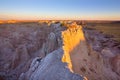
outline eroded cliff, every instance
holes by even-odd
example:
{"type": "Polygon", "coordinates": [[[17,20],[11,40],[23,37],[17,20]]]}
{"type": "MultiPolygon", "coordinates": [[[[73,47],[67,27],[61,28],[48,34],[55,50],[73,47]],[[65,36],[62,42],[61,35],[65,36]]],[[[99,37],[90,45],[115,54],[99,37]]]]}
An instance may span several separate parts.
{"type": "MultiPolygon", "coordinates": [[[[36,61],[31,63],[35,63],[35,65],[30,67],[30,69],[26,72],[21,74],[20,78],[18,79],[23,80],[35,80],[33,79],[38,80],[55,80],[53,79],[58,80],[83,80],[84,78],[79,75],[74,73],[72,70],[72,66],[71,59],[69,53],[70,50],[75,47],[79,40],[80,39],[76,39],[75,44],[71,43],[70,41],[74,40],[73,39],[72,37],[76,35],[76,37],[74,38],[81,37],[81,33],[79,36],[79,32],[81,31],[81,27],[76,25],[75,23],[69,25],[72,27],[67,28],[63,26],[61,26],[58,24],[56,24],[60,26],[58,26],[57,27],[55,23],[55,27],[52,23],[53,29],[52,35],[56,36],[53,40],[52,38],[52,43],[49,40],[46,45],[47,47],[48,45],[49,44],[53,44],[51,45],[55,44],[59,46],[57,50],[54,50],[45,57],[39,62],[38,63],[37,59],[33,61],[36,61]],[[69,43],[70,46],[68,46],[68,44],[66,40],[71,40],[69,41],[70,45],[69,43]],[[70,36],[72,36],[71,39],[70,38],[70,36]]],[[[49,48],[50,50],[54,47],[50,46],[49,48]]],[[[48,37],[51,39],[51,38],[49,35],[48,37]]]]}
{"type": "Polygon", "coordinates": [[[106,36],[99,32],[94,30],[84,29],[82,25],[78,25],[74,22],[66,22],[64,25],[59,22],[55,23],[38,23],[16,24],[0,25],[1,27],[0,32],[1,30],[0,39],[0,61],[0,78],[3,80],[56,80],[88,80],[119,80],[120,78],[120,67],[119,69],[120,63],[120,54],[119,43],[108,38],[106,36]],[[3,27],[6,26],[8,27],[3,27]]]}

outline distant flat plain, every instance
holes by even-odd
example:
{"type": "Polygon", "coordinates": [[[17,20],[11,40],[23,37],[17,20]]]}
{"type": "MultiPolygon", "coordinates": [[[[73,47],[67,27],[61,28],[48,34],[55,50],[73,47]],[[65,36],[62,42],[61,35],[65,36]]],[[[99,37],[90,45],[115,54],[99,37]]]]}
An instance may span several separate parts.
{"type": "Polygon", "coordinates": [[[85,26],[88,28],[95,29],[103,33],[104,34],[110,35],[113,36],[113,39],[119,41],[120,43],[120,22],[115,22],[101,23],[103,22],[98,23],[92,22],[93,23],[89,23],[85,26]]]}

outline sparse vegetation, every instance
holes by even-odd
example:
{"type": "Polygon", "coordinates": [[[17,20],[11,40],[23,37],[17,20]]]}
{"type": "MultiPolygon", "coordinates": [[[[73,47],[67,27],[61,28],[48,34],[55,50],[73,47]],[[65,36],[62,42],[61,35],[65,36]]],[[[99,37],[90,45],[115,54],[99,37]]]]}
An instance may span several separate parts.
{"type": "Polygon", "coordinates": [[[120,42],[120,23],[90,23],[92,24],[88,24],[86,27],[90,29],[95,29],[103,33],[103,34],[112,35],[114,40],[116,40],[120,42]]]}
{"type": "Polygon", "coordinates": [[[86,70],[83,66],[80,70],[83,72],[86,72],[86,70]]]}

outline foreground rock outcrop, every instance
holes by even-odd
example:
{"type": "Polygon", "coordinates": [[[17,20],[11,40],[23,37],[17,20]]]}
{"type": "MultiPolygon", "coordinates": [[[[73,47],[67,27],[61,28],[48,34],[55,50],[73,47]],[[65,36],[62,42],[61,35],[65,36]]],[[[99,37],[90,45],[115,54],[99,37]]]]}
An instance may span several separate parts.
{"type": "MultiPolygon", "coordinates": [[[[37,59],[33,60],[33,61],[28,71],[24,73],[22,73],[19,79],[20,80],[47,80],[51,79],[49,80],[55,80],[53,79],[58,80],[83,80],[84,78],[77,74],[73,73],[72,69],[73,68],[69,66],[72,66],[70,58],[69,53],[65,53],[68,51],[65,49],[65,45],[67,49],[68,45],[67,47],[64,42],[67,36],[64,35],[71,34],[69,33],[68,32],[70,32],[75,36],[74,31],[72,32],[68,30],[72,30],[72,28],[67,29],[68,31],[67,33],[66,31],[65,29],[65,32],[62,26],[53,26],[53,32],[47,37],[49,38],[47,42],[46,41],[46,46],[48,46],[44,49],[46,49],[48,55],[45,58],[41,59],[38,63],[37,59]],[[54,50],[57,46],[54,45],[58,45],[58,46],[58,50],[54,50]],[[34,66],[33,65],[32,67],[33,63],[35,63],[34,66]],[[50,51],[47,50],[52,50],[50,51]],[[57,29],[55,28],[57,27],[57,29]],[[62,44],[63,42],[63,46],[62,44]],[[56,36],[58,37],[55,37],[56,36]],[[52,51],[54,52],[51,52],[52,51]]],[[[81,30],[78,26],[77,27],[75,23],[75,29],[81,30]]],[[[69,47],[74,47],[76,45],[72,44],[71,45],[71,46],[69,47]],[[73,46],[72,45],[73,45],[75,45],[73,46]]],[[[76,31],[75,33],[79,33],[79,30],[78,32],[76,31]]],[[[67,40],[69,40],[70,36],[69,36],[67,40]]],[[[79,40],[80,39],[76,40],[79,41],[79,40]]]]}
{"type": "Polygon", "coordinates": [[[64,80],[62,79],[69,80],[84,80],[82,79],[84,78],[77,74],[75,74],[69,70],[67,63],[63,63],[62,61],[62,57],[64,53],[64,51],[62,47],[63,45],[62,35],[62,31],[66,30],[67,29],[66,27],[62,27],[60,23],[57,23],[49,25],[49,26],[43,23],[39,24],[33,23],[29,24],[4,24],[0,26],[6,26],[1,29],[2,32],[0,33],[6,33],[2,35],[1,36],[1,42],[2,40],[0,47],[1,45],[1,60],[2,60],[0,65],[2,65],[3,62],[5,67],[1,66],[1,73],[0,75],[3,80],[18,80],[18,78],[21,80],[30,80],[32,79],[37,80],[35,79],[43,80],[43,79],[47,80],[51,79],[51,80],[55,79],[64,80]],[[36,27],[31,27],[34,25],[36,27]],[[11,57],[9,57],[5,56],[7,55],[11,57]],[[7,41],[5,40],[6,38],[7,40],[7,41]],[[4,58],[7,57],[7,59],[4,58]],[[12,51],[14,52],[9,52],[12,51]],[[47,77],[45,76],[48,75],[47,77]],[[13,30],[12,28],[13,26],[13,30]],[[14,50],[11,50],[12,49],[14,50]],[[9,50],[11,51],[8,51],[9,50]]]}
{"type": "Polygon", "coordinates": [[[38,53],[42,47],[43,44],[47,38],[48,34],[50,33],[50,29],[47,25],[34,23],[19,23],[17,24],[1,24],[0,27],[0,76],[5,80],[17,80],[22,71],[23,72],[27,70],[28,70],[30,64],[33,58],[37,57],[39,55],[41,57],[42,57],[45,55],[41,53],[38,53]]]}
{"type": "Polygon", "coordinates": [[[22,73],[19,79],[20,80],[82,80],[84,79],[77,74],[75,74],[71,72],[70,71],[65,63],[61,62],[61,58],[63,54],[63,52],[62,48],[59,49],[54,51],[46,56],[44,59],[40,60],[40,58],[35,59],[37,58],[35,58],[30,66],[29,70],[25,73],[22,73]]]}
{"type": "Polygon", "coordinates": [[[78,25],[74,22],[69,22],[65,21],[64,25],[58,22],[54,23],[33,23],[5,24],[1,24],[0,33],[0,80],[119,80],[120,78],[120,44],[117,42],[108,37],[108,35],[105,35],[95,30],[87,29],[84,28],[80,25],[78,25]]]}

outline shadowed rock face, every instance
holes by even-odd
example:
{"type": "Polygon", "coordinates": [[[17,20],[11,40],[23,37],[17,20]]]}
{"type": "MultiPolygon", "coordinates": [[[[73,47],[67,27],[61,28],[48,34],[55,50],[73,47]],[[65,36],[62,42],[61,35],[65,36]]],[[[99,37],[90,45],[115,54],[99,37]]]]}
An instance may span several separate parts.
{"type": "MultiPolygon", "coordinates": [[[[120,61],[119,56],[120,56],[119,52],[120,54],[120,48],[119,50],[120,43],[119,43],[115,41],[110,38],[106,37],[106,35],[99,32],[95,30],[84,29],[85,36],[87,41],[88,49],[88,55],[87,55],[84,57],[79,57],[84,59],[82,59],[83,64],[87,64],[83,66],[82,67],[80,63],[81,68],[82,72],[79,73],[81,73],[89,79],[92,80],[119,80],[120,78],[120,69],[119,71],[120,67],[119,68],[120,64],[120,61]]],[[[78,44],[78,46],[77,49],[79,46],[78,44]]],[[[79,52],[78,49],[77,51],[79,52]]]]}
{"type": "Polygon", "coordinates": [[[46,56],[45,58],[40,61],[36,61],[38,60],[35,58],[32,63],[35,63],[33,64],[35,65],[31,64],[31,65],[29,69],[26,73],[22,73],[20,77],[19,76],[19,80],[55,80],[53,79],[58,80],[83,80],[83,78],[78,75],[71,72],[70,71],[67,67],[67,64],[61,62],[61,58],[63,54],[63,52],[62,48],[58,48],[60,49],[54,51],[46,56]]]}
{"type": "Polygon", "coordinates": [[[43,45],[43,43],[45,43],[47,39],[47,37],[51,31],[51,29],[47,26],[43,24],[31,23],[26,24],[24,23],[20,23],[18,24],[1,24],[0,27],[0,76],[4,78],[6,80],[16,80],[19,75],[23,72],[27,70],[28,70],[30,64],[33,58],[38,57],[36,56],[44,57],[45,55],[45,53],[40,52],[43,45]]]}
{"type": "Polygon", "coordinates": [[[53,79],[58,80],[83,80],[83,79],[80,75],[76,74],[75,75],[72,71],[71,73],[71,70],[69,66],[70,63],[68,59],[66,58],[69,57],[70,60],[70,57],[65,55],[64,54],[66,54],[64,49],[63,45],[66,46],[65,44],[62,44],[64,40],[63,39],[64,34],[61,32],[65,32],[63,30],[64,27],[57,26],[57,30],[55,26],[53,26],[53,32],[50,33],[48,37],[48,42],[47,40],[45,47],[43,48],[47,50],[44,50],[49,52],[46,52],[47,54],[48,55],[39,62],[38,63],[37,59],[33,60],[32,64],[31,65],[33,65],[33,63],[35,63],[34,66],[31,66],[27,72],[21,74],[21,77],[20,75],[19,80],[35,80],[33,79],[38,80],[55,80],[53,79]],[[64,55],[64,60],[65,60],[63,64],[62,60],[63,56],[64,55]],[[58,46],[58,50],[57,47],[57,45],[58,46]],[[55,49],[56,47],[56,50],[53,49],[55,49]],[[48,51],[49,50],[51,51],[48,51]],[[66,64],[67,63],[69,64],[66,64]]]}
{"type": "Polygon", "coordinates": [[[42,23],[43,24],[31,23],[24,24],[20,23],[22,24],[4,24],[0,25],[1,27],[0,41],[1,41],[0,48],[0,52],[1,56],[0,57],[1,61],[0,65],[0,78],[4,80],[18,80],[19,77],[19,80],[37,80],[37,79],[41,80],[45,79],[46,80],[51,80],[56,79],[61,80],[65,79],[66,80],[80,80],[84,79],[80,76],[71,72],[70,71],[68,67],[67,69],[67,64],[62,62],[61,60],[64,53],[62,48],[63,42],[61,36],[61,31],[65,30],[67,28],[65,27],[60,27],[60,23],[50,25],[49,28],[46,24],[42,23]],[[48,75],[47,77],[45,76],[48,75]]]}
{"type": "Polygon", "coordinates": [[[110,39],[105,37],[106,36],[102,34],[93,30],[82,29],[82,26],[77,25],[74,21],[74,23],[70,23],[66,24],[66,27],[62,26],[61,27],[61,23],[53,23],[49,26],[45,23],[32,23],[22,24],[24,23],[16,24],[2,24],[0,28],[0,79],[3,80],[56,80],[84,80],[82,79],[89,80],[119,80],[120,78],[120,70],[119,66],[120,66],[119,48],[119,44],[114,41],[110,39]]]}

